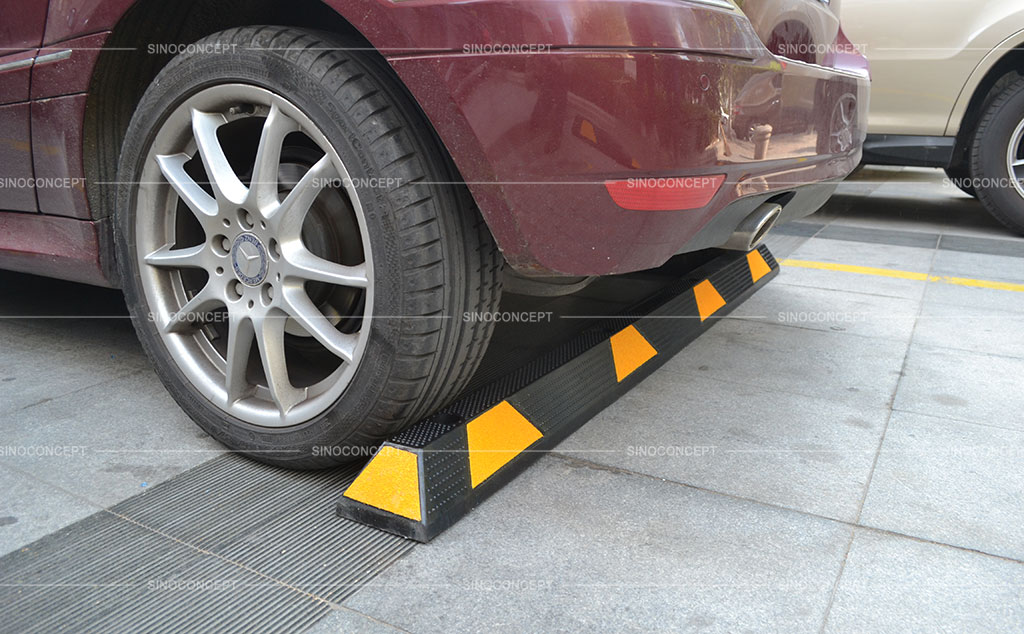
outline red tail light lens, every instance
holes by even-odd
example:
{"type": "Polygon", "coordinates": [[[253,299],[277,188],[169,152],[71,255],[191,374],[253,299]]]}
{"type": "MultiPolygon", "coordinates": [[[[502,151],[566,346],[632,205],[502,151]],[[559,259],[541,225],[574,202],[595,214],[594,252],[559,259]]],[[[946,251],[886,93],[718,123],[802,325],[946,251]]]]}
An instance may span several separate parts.
{"type": "Polygon", "coordinates": [[[638,211],[676,211],[696,209],[706,206],[720,189],[726,177],[724,174],[667,178],[639,178],[624,180],[606,181],[605,185],[614,202],[624,209],[638,211]]]}

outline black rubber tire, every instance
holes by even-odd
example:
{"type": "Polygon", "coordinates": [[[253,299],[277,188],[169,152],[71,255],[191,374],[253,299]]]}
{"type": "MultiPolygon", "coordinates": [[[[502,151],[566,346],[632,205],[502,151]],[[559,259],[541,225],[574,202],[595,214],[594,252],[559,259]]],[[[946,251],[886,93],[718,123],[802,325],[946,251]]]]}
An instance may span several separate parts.
{"type": "Polygon", "coordinates": [[[965,193],[972,197],[977,198],[978,194],[972,183],[971,174],[968,167],[964,166],[955,168],[945,168],[944,171],[952,184],[965,193]]]}
{"type": "Polygon", "coordinates": [[[1024,235],[1024,198],[1012,185],[1006,158],[1008,147],[1015,129],[1024,118],[1024,79],[1018,79],[990,101],[978,125],[971,150],[971,173],[976,185],[977,197],[992,215],[1015,233],[1024,235]]]}
{"type": "Polygon", "coordinates": [[[324,468],[351,460],[364,452],[348,450],[373,446],[451,400],[467,383],[485,353],[493,326],[482,320],[462,320],[465,311],[493,311],[499,305],[502,258],[466,187],[437,184],[459,182],[459,175],[427,120],[378,54],[354,49],[330,34],[276,26],[236,28],[206,37],[201,44],[219,44],[226,53],[215,55],[183,54],[175,58],[153,82],[137,107],[122,149],[116,217],[116,249],[125,293],[140,340],[161,378],[177,402],[204,430],[227,446],[264,462],[292,468],[324,468]],[[362,201],[374,260],[375,314],[404,317],[373,320],[366,350],[350,385],[331,409],[312,420],[282,430],[257,427],[230,416],[202,397],[176,366],[150,320],[135,254],[135,186],[151,140],[165,117],[191,93],[220,82],[251,83],[283,94],[309,116],[335,147],[353,178],[400,178],[401,185],[362,201]]]}

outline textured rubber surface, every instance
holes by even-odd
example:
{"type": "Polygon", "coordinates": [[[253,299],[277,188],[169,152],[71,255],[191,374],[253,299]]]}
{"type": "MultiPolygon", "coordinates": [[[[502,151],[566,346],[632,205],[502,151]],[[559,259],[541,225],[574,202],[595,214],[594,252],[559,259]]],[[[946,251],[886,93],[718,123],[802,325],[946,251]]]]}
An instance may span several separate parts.
{"type": "Polygon", "coordinates": [[[308,627],[411,548],[409,541],[336,517],[331,497],[353,480],[356,468],[316,472],[291,472],[269,467],[231,454],[207,462],[141,494],[0,558],[0,632],[128,632],[296,632],[308,627]]]}
{"type": "MultiPolygon", "coordinates": [[[[508,369],[506,375],[466,395],[443,410],[389,440],[382,446],[414,454],[419,464],[419,512],[402,516],[377,505],[343,495],[338,502],[338,515],[424,542],[446,529],[558,443],[670,359],[777,274],[779,265],[765,246],[751,254],[727,254],[679,278],[656,293],[615,316],[601,320],[569,340],[523,366],[508,369]],[[473,482],[473,454],[468,428],[492,413],[492,408],[504,402],[543,435],[537,441],[510,452],[507,461],[483,481],[473,482]],[[627,331],[653,350],[621,378],[617,376],[613,336],[627,331]],[[694,287],[710,286],[719,302],[712,307],[702,306],[694,287]],[[701,312],[713,312],[713,317],[701,318],[701,312]]],[[[390,483],[378,488],[390,492],[390,483]]],[[[387,502],[387,494],[376,498],[387,502]]]]}
{"type": "Polygon", "coordinates": [[[1008,173],[1006,157],[1008,148],[1014,129],[1024,118],[1024,77],[1009,85],[988,105],[977,127],[971,150],[971,172],[977,185],[974,189],[976,195],[990,214],[1014,232],[1024,236],[1024,199],[1009,182],[1014,176],[1008,173]]]}
{"type": "Polygon", "coordinates": [[[182,54],[163,70],[141,101],[126,138],[119,181],[117,245],[124,289],[141,342],[171,394],[192,418],[217,440],[258,460],[293,468],[323,468],[343,462],[347,454],[323,448],[372,446],[450,400],[466,385],[485,352],[494,325],[488,321],[463,321],[465,311],[494,311],[500,298],[501,257],[466,188],[443,184],[461,181],[427,120],[394,77],[385,61],[371,51],[353,50],[330,34],[292,28],[266,26],[231,29],[201,40],[196,49],[216,45],[229,52],[220,55],[182,54]],[[255,427],[225,414],[198,393],[172,361],[148,314],[135,255],[133,186],[150,140],[178,99],[212,83],[254,83],[286,96],[309,116],[335,147],[354,179],[379,179],[402,184],[367,194],[362,201],[374,260],[375,316],[366,352],[349,387],[330,411],[295,427],[272,429],[255,427]]]}

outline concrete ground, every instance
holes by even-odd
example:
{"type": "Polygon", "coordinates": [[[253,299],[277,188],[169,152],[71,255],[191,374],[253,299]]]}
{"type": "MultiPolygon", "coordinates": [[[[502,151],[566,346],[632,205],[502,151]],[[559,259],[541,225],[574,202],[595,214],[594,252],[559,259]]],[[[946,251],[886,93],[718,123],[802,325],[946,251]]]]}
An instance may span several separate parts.
{"type": "MultiPolygon", "coordinates": [[[[820,213],[783,228],[768,243],[784,266],[781,275],[739,309],[450,530],[398,560],[313,627],[317,631],[543,631],[587,629],[622,631],[983,631],[1024,629],[1024,305],[1024,272],[1024,240],[1011,235],[932,169],[864,169],[820,213]]],[[[8,553],[222,454],[223,449],[190,422],[167,395],[139,349],[118,293],[0,272],[0,516],[0,554],[8,553]]]]}

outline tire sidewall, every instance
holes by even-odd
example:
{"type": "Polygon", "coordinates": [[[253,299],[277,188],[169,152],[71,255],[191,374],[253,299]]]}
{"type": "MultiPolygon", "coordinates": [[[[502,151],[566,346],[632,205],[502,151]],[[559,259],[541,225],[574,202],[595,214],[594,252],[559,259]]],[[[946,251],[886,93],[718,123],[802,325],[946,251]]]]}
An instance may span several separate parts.
{"type": "Polygon", "coordinates": [[[990,212],[1007,225],[1019,232],[1024,232],[1024,198],[1012,184],[1013,176],[1007,163],[1007,154],[1014,131],[1024,118],[1024,82],[1019,81],[1009,88],[1005,96],[994,103],[981,124],[974,140],[973,157],[971,174],[974,179],[974,190],[990,212]]]}

